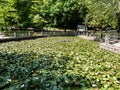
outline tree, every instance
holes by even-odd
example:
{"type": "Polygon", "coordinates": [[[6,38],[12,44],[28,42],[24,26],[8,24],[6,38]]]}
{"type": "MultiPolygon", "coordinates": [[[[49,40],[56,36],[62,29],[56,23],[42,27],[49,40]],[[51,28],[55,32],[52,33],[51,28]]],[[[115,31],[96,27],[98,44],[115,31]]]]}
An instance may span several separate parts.
{"type": "Polygon", "coordinates": [[[116,0],[115,3],[117,10],[116,9],[117,13],[116,12],[117,15],[117,30],[119,34],[120,32],[120,0],[116,0]]]}
{"type": "Polygon", "coordinates": [[[14,3],[14,8],[17,10],[18,18],[19,27],[25,27],[25,28],[29,27],[31,23],[31,19],[29,18],[30,12],[31,14],[30,8],[31,10],[32,0],[15,0],[14,3]]]}
{"type": "Polygon", "coordinates": [[[34,27],[38,28],[41,27],[41,28],[46,25],[53,27],[65,28],[66,31],[66,28],[76,28],[78,24],[83,24],[83,18],[84,18],[86,13],[86,9],[85,5],[81,4],[82,3],[77,0],[1,0],[0,3],[1,8],[0,11],[0,21],[2,22],[1,25],[6,27],[7,29],[7,26],[23,27],[25,28],[30,27],[34,27]]]}
{"type": "Polygon", "coordinates": [[[83,23],[83,19],[85,15],[85,13],[81,13],[86,11],[85,5],[84,7],[83,5],[78,3],[78,0],[48,0],[44,2],[42,6],[40,12],[41,10],[41,13],[46,20],[47,22],[48,20],[49,25],[53,27],[65,28],[65,32],[66,30],[66,28],[76,28],[78,24],[82,24],[83,23]]]}
{"type": "MultiPolygon", "coordinates": [[[[32,21],[31,20],[32,26],[32,27],[39,28],[42,30],[43,26],[47,23],[46,19],[45,21],[44,12],[40,11],[43,9],[41,9],[44,1],[40,0],[36,1],[32,1],[31,9],[31,13],[29,17],[30,17],[32,21]]],[[[44,9],[44,11],[45,11],[45,10],[44,9]]]]}
{"type": "Polygon", "coordinates": [[[85,2],[88,9],[88,13],[85,20],[85,23],[89,25],[88,26],[92,27],[96,27],[101,29],[101,38],[102,40],[102,35],[103,35],[102,31],[105,29],[106,31],[110,29],[115,29],[117,26],[117,19],[116,10],[117,10],[115,5],[116,3],[116,1],[114,0],[93,0],[89,1],[91,0],[86,0],[86,2],[85,2]]]}
{"type": "Polygon", "coordinates": [[[0,8],[1,6],[0,11],[0,23],[2,28],[6,30],[8,29],[8,26],[12,25],[13,20],[14,22],[13,17],[15,19],[16,14],[14,13],[12,13],[10,12],[15,10],[12,6],[13,3],[12,0],[1,0],[0,3],[0,8]]]}
{"type": "Polygon", "coordinates": [[[84,0],[87,2],[85,2],[88,9],[88,13],[86,17],[86,22],[89,26],[100,27],[101,27],[105,28],[110,26],[111,27],[115,29],[117,29],[118,33],[120,33],[120,0],[84,0]]]}
{"type": "Polygon", "coordinates": [[[88,2],[87,2],[86,6],[88,7],[88,13],[86,17],[86,23],[90,26],[97,27],[103,29],[107,29],[107,27],[110,27],[115,28],[117,24],[116,23],[116,18],[115,7],[112,5],[115,5],[111,2],[113,1],[109,2],[106,0],[102,1],[104,0],[97,1],[99,0],[92,0],[88,2]]]}

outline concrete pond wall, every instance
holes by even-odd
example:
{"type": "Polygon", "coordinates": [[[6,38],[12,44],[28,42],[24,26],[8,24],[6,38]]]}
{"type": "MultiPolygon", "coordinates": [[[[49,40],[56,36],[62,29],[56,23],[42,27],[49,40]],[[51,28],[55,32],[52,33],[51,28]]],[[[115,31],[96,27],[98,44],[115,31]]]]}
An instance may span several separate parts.
{"type": "Polygon", "coordinates": [[[101,48],[112,52],[120,54],[120,43],[112,44],[101,43],[99,46],[101,48]]]}

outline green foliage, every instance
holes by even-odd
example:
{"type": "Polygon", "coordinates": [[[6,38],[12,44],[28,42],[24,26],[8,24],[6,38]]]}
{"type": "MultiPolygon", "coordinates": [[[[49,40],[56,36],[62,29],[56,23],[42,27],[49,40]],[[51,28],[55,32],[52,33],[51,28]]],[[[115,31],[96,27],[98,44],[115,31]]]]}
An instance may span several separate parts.
{"type": "Polygon", "coordinates": [[[17,10],[18,19],[18,23],[19,25],[17,26],[21,27],[25,27],[25,28],[30,26],[31,24],[31,18],[30,20],[29,16],[31,12],[30,9],[32,4],[32,0],[15,0],[14,3],[13,7],[17,10]]]}
{"type": "Polygon", "coordinates": [[[92,27],[97,27],[103,29],[108,29],[109,27],[112,28],[116,28],[117,26],[117,19],[116,10],[117,12],[115,4],[117,2],[112,2],[115,0],[108,0],[110,1],[106,0],[101,0],[103,1],[95,0],[90,0],[92,1],[86,0],[86,2],[85,2],[88,9],[88,13],[85,20],[85,23],[92,27]]]}
{"type": "Polygon", "coordinates": [[[0,24],[2,28],[7,29],[8,26],[11,26],[16,24],[17,18],[16,13],[12,12],[16,10],[11,6],[13,5],[13,1],[11,0],[2,0],[4,1],[0,1],[0,24]]]}
{"type": "Polygon", "coordinates": [[[42,1],[36,1],[38,2],[33,2],[31,6],[31,11],[30,9],[31,12],[29,16],[29,17],[31,20],[32,27],[41,28],[42,30],[43,26],[46,26],[44,25],[48,22],[46,20],[47,16],[45,19],[44,13],[45,15],[44,11],[46,10],[42,10],[43,5],[42,7],[42,1]],[[42,11],[43,11],[43,12],[42,13],[42,11]]]}
{"type": "Polygon", "coordinates": [[[98,48],[98,43],[92,41],[88,41],[75,37],[52,37],[50,38],[44,38],[33,40],[17,42],[13,42],[5,43],[0,44],[0,89],[9,90],[87,90],[85,89],[93,90],[97,89],[102,90],[116,90],[120,88],[120,56],[116,54],[106,51],[102,50],[98,48]]]}
{"type": "Polygon", "coordinates": [[[76,28],[77,24],[82,24],[83,22],[83,18],[85,14],[80,12],[85,12],[86,10],[81,8],[85,6],[83,6],[80,4],[79,4],[77,0],[65,0],[67,1],[61,0],[46,0],[48,1],[44,1],[42,4],[39,12],[41,12],[40,15],[48,22],[49,26],[54,27],[70,28],[76,28]]]}
{"type": "Polygon", "coordinates": [[[116,27],[120,28],[119,25],[120,19],[119,1],[117,0],[1,0],[0,3],[0,24],[2,28],[7,29],[7,27],[13,26],[18,27],[26,28],[29,27],[42,28],[45,26],[55,27],[60,28],[76,28],[78,24],[86,24],[91,27],[95,27],[105,29],[116,28],[116,27]],[[35,19],[37,16],[38,20],[35,19]]]}

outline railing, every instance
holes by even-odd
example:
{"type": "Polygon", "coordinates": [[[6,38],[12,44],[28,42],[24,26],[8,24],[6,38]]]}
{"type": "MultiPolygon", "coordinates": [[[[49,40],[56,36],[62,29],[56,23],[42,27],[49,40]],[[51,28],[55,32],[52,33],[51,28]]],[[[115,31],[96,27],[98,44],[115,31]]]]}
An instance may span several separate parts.
{"type": "Polygon", "coordinates": [[[70,35],[76,35],[76,31],[66,31],[68,32],[60,31],[38,31],[40,32],[36,31],[38,32],[30,31],[16,31],[12,32],[14,31],[10,31],[8,32],[4,32],[4,35],[8,37],[19,38],[25,37],[38,36],[57,36],[70,35]]]}

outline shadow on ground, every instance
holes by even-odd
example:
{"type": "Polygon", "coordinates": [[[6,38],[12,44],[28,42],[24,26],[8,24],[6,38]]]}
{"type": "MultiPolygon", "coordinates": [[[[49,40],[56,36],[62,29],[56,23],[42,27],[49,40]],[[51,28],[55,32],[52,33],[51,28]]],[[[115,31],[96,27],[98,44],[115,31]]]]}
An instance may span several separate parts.
{"type": "Polygon", "coordinates": [[[91,87],[91,83],[89,79],[83,76],[74,74],[71,74],[67,72],[67,64],[71,59],[72,58],[67,56],[61,55],[62,56],[57,56],[57,54],[39,54],[31,52],[32,53],[23,53],[21,54],[4,52],[0,52],[0,89],[10,90],[79,90],[84,87],[84,88],[88,88],[91,87]]]}

